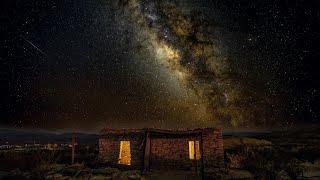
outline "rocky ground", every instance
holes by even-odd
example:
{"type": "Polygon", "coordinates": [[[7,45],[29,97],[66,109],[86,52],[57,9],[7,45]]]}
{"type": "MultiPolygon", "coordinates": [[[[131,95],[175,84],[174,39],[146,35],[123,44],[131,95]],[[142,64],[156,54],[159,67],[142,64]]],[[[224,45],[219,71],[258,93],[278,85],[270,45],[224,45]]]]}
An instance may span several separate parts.
{"type": "MultiPolygon", "coordinates": [[[[107,167],[107,168],[92,169],[84,167],[70,167],[60,166],[42,174],[38,172],[23,172],[17,169],[9,172],[0,171],[0,180],[4,179],[31,180],[37,179],[54,180],[74,180],[78,179],[83,180],[201,180],[202,176],[189,171],[175,170],[167,171],[157,170],[153,170],[147,173],[148,174],[141,175],[139,171],[134,170],[126,171],[120,171],[119,169],[107,167]]],[[[232,170],[227,174],[219,172],[220,173],[217,177],[217,172],[208,172],[205,179],[244,179],[253,179],[253,175],[249,172],[244,170],[232,170]]]]}
{"type": "Polygon", "coordinates": [[[279,132],[275,132],[263,135],[243,136],[225,136],[224,141],[225,157],[228,174],[236,179],[314,179],[320,179],[320,139],[317,131],[279,132]]]}
{"type": "MultiPolygon", "coordinates": [[[[320,179],[320,137],[318,131],[313,131],[286,133],[281,132],[264,135],[246,136],[236,136],[234,135],[224,136],[225,161],[225,167],[218,169],[214,169],[205,173],[205,179],[271,179],[279,180],[288,179],[320,179]]],[[[1,161],[0,165],[7,164],[8,168],[5,170],[0,169],[0,180],[5,179],[15,179],[19,180],[30,179],[55,179],[59,180],[66,179],[102,179],[131,180],[131,179],[152,180],[180,180],[194,180],[201,179],[202,175],[197,175],[190,171],[183,171],[173,170],[169,171],[151,170],[149,173],[141,175],[140,170],[124,170],[116,168],[103,166],[96,166],[92,157],[87,158],[91,163],[87,162],[83,164],[67,165],[63,162],[48,160],[41,162],[42,158],[50,156],[50,154],[45,154],[36,158],[23,158],[25,155],[18,156],[10,153],[2,156],[8,161],[1,161]],[[20,169],[13,169],[17,167],[9,164],[11,162],[22,162],[22,159],[26,159],[20,169]],[[30,166],[30,164],[34,164],[33,168],[26,170],[19,170],[30,166]],[[34,159],[34,163],[28,163],[30,159],[34,159]]],[[[53,160],[57,156],[52,156],[53,160]]]]}
{"type": "Polygon", "coordinates": [[[35,179],[58,180],[82,179],[89,180],[109,180],[113,179],[126,180],[136,180],[145,179],[141,176],[139,171],[132,170],[128,171],[121,171],[116,168],[109,168],[111,167],[103,168],[93,169],[86,167],[82,165],[77,164],[72,166],[58,165],[53,165],[50,169],[45,172],[36,171],[34,172],[23,172],[18,169],[8,172],[0,172],[0,179],[35,179]]]}
{"type": "MultiPolygon", "coordinates": [[[[108,167],[102,168],[90,168],[85,166],[81,164],[78,164],[71,166],[55,164],[48,168],[44,171],[37,170],[33,171],[22,171],[18,169],[10,171],[0,171],[0,180],[5,179],[15,179],[20,180],[29,179],[64,180],[76,179],[101,180],[109,179],[118,180],[172,180],[193,180],[202,179],[201,175],[194,174],[193,172],[187,171],[183,171],[173,170],[169,171],[151,170],[149,173],[141,175],[140,171],[136,170],[120,170],[117,168],[108,167]]],[[[206,172],[205,179],[263,179],[263,175],[259,177],[259,173],[249,170],[245,168],[229,168],[217,170],[214,170],[206,172]]],[[[304,174],[298,179],[319,179],[320,167],[320,162],[311,163],[305,162],[301,164],[305,169],[304,174]]],[[[275,170],[275,176],[271,179],[277,179],[281,180],[286,179],[293,179],[286,170],[275,170]]]]}

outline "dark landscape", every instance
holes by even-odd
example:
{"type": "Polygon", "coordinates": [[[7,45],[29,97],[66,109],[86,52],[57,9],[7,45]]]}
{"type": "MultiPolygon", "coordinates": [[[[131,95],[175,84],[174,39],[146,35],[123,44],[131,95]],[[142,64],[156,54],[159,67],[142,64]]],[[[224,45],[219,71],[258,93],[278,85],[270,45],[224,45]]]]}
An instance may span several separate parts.
{"type": "MultiPolygon", "coordinates": [[[[319,129],[314,129],[289,131],[247,132],[227,132],[223,135],[224,143],[224,149],[225,167],[221,168],[220,172],[205,172],[204,179],[320,179],[320,140],[319,129]]],[[[93,134],[77,133],[78,144],[75,154],[75,164],[71,164],[71,146],[61,150],[59,148],[47,150],[37,149],[26,149],[18,151],[15,147],[0,150],[0,179],[69,179],[73,178],[80,179],[160,179],[171,177],[171,179],[201,179],[202,176],[184,170],[166,171],[154,169],[150,172],[142,175],[140,169],[130,169],[129,167],[115,166],[109,166],[100,162],[98,158],[98,134],[93,134]]],[[[45,145],[51,142],[70,144],[72,133],[55,133],[48,131],[27,131],[8,129],[2,129],[0,140],[2,144],[23,145],[28,141],[28,144],[37,143],[45,145]]]]}
{"type": "Polygon", "coordinates": [[[0,179],[35,180],[39,179],[62,180],[76,179],[91,180],[105,179],[178,180],[248,180],[320,180],[320,0],[0,0],[0,179]]]}

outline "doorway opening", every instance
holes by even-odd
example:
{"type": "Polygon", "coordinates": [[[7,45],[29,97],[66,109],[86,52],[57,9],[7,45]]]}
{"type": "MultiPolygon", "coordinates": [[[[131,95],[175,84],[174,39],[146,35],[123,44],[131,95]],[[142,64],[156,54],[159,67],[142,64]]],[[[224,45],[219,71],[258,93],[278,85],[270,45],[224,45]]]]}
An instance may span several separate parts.
{"type": "Polygon", "coordinates": [[[200,154],[200,146],[199,141],[189,141],[189,159],[192,160],[199,160],[201,155],[200,154]]]}
{"type": "Polygon", "coordinates": [[[119,157],[118,164],[129,165],[131,165],[131,154],[130,145],[130,141],[120,141],[120,148],[119,157]]]}

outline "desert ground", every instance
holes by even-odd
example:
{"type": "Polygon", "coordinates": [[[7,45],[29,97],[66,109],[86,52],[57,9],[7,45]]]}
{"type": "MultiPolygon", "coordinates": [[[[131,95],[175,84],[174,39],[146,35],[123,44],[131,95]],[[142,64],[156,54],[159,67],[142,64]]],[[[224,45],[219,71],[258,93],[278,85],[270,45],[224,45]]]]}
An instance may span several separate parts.
{"type": "Polygon", "coordinates": [[[196,173],[190,170],[161,170],[153,169],[146,173],[141,174],[140,170],[136,170],[125,167],[112,167],[100,163],[98,157],[98,144],[78,144],[75,158],[77,163],[70,165],[70,149],[53,151],[38,150],[24,151],[5,150],[0,151],[0,179],[147,179],[157,180],[160,179],[221,179],[320,179],[320,135],[318,129],[312,130],[280,131],[261,133],[243,133],[233,132],[224,134],[224,146],[225,166],[218,169],[213,169],[202,174],[196,173]]]}

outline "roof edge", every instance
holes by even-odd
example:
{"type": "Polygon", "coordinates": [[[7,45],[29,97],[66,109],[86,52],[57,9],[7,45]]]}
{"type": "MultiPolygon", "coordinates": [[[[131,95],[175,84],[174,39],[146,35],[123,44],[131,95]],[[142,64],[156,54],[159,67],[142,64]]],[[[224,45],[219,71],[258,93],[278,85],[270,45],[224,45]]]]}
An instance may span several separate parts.
{"type": "Polygon", "coordinates": [[[133,129],[135,128],[130,129],[122,128],[124,129],[119,129],[103,128],[100,132],[99,134],[101,135],[108,134],[114,134],[133,133],[137,133],[148,132],[155,133],[174,134],[184,134],[199,133],[205,131],[222,131],[221,129],[217,128],[206,128],[188,129],[184,130],[178,129],[180,130],[174,129],[165,129],[149,128],[133,129]]]}

